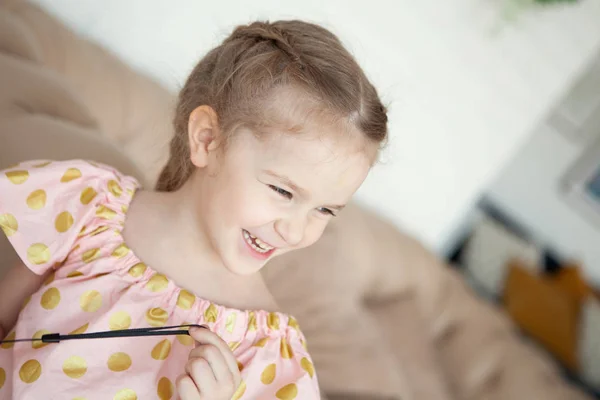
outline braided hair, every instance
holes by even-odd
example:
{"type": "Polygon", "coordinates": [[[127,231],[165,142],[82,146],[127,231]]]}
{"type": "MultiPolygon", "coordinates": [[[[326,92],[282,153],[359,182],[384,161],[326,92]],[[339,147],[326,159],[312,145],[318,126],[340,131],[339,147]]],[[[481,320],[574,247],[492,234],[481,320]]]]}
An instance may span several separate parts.
{"type": "Polygon", "coordinates": [[[362,133],[368,141],[382,145],[387,137],[387,114],[377,92],[353,57],[344,47],[336,35],[318,25],[296,20],[272,22],[255,22],[237,27],[221,44],[207,53],[194,68],[179,94],[174,119],[175,134],[170,144],[170,159],[160,174],[156,187],[158,191],[174,191],[181,187],[193,172],[188,139],[188,120],[193,110],[202,105],[208,105],[216,111],[222,134],[231,136],[240,125],[255,126],[265,120],[265,102],[274,89],[289,86],[301,91],[315,99],[332,114],[344,119],[362,133]]]}

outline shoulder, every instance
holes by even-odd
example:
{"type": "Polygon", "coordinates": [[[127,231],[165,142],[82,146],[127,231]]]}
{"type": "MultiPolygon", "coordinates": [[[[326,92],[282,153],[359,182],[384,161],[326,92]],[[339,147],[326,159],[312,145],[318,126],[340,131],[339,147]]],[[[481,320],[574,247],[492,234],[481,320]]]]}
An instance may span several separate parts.
{"type": "Polygon", "coordinates": [[[106,165],[84,160],[52,161],[45,161],[38,160],[24,162],[0,172],[0,208],[9,204],[17,206],[23,206],[34,210],[43,208],[46,203],[53,205],[63,202],[69,202],[76,196],[84,206],[90,203],[96,195],[107,192],[111,192],[117,196],[124,190],[122,186],[126,186],[130,190],[136,190],[140,185],[134,177],[124,175],[114,168],[106,165]]]}
{"type": "Polygon", "coordinates": [[[27,187],[34,183],[43,183],[49,185],[74,182],[86,182],[92,180],[117,180],[128,179],[137,182],[133,177],[127,176],[110,166],[96,162],[76,159],[78,160],[57,161],[49,160],[36,160],[26,161],[1,171],[0,178],[0,182],[6,185],[12,184],[16,189],[20,187],[27,187]]]}
{"type": "Polygon", "coordinates": [[[140,185],[134,178],[122,174],[110,166],[82,160],[56,161],[38,161],[24,162],[0,172],[0,226],[25,264],[37,273],[41,273],[55,262],[59,262],[66,256],[77,237],[78,232],[95,217],[101,209],[106,213],[110,205],[124,203],[140,185]]]}

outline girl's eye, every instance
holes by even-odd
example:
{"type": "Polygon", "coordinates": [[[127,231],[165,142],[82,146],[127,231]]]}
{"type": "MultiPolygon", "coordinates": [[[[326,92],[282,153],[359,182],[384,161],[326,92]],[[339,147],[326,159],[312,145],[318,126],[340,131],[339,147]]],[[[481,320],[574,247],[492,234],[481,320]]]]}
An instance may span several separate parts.
{"type": "Polygon", "coordinates": [[[333,211],[327,208],[322,208],[324,207],[320,208],[319,207],[318,211],[323,214],[328,216],[332,216],[335,217],[336,215],[333,211]]]}
{"type": "Polygon", "coordinates": [[[292,197],[293,197],[291,193],[283,189],[273,185],[268,185],[271,189],[280,195],[288,199],[292,199],[292,197]]]}

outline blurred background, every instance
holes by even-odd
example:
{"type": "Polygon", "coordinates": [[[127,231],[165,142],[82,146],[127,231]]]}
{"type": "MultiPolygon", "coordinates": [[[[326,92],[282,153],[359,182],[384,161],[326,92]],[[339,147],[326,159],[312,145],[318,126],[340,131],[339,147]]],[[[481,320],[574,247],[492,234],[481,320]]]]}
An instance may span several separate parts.
{"type": "Polygon", "coordinates": [[[78,33],[106,47],[131,66],[176,92],[199,58],[228,35],[233,26],[255,19],[304,19],[324,25],[339,35],[377,86],[390,111],[391,143],[356,198],[422,242],[428,249],[457,269],[470,287],[485,300],[502,306],[526,335],[561,363],[567,376],[593,393],[600,390],[600,163],[600,3],[596,1],[469,0],[433,1],[308,1],[282,2],[273,0],[208,2],[185,0],[176,1],[110,0],[99,1],[35,0],[40,5],[78,33]]]}

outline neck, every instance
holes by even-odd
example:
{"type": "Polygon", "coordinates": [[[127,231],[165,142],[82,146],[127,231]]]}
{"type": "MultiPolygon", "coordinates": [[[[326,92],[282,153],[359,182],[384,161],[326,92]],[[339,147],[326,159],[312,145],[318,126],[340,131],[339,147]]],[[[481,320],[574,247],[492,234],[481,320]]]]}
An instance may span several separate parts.
{"type": "Polygon", "coordinates": [[[141,191],[136,194],[129,209],[123,234],[125,241],[138,258],[155,271],[165,274],[179,286],[194,293],[200,297],[224,306],[241,309],[257,309],[276,310],[275,303],[259,273],[249,276],[242,276],[234,274],[228,270],[210,244],[204,229],[195,212],[196,206],[193,202],[193,197],[188,195],[190,188],[185,186],[175,193],[141,191]]]}

